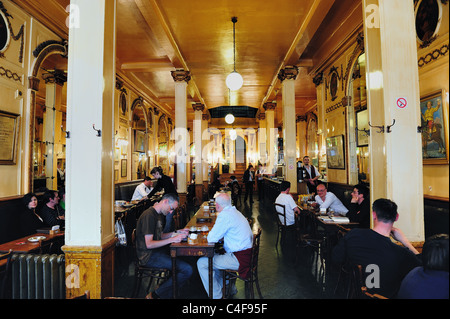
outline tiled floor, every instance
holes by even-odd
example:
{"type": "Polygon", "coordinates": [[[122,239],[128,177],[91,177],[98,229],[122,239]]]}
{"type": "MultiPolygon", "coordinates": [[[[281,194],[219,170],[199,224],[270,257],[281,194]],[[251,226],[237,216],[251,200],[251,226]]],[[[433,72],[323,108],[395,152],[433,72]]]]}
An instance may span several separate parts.
{"type": "MultiPolygon", "coordinates": [[[[253,227],[256,231],[259,226],[262,230],[259,260],[259,278],[262,294],[265,299],[317,299],[325,297],[315,277],[314,267],[310,265],[302,258],[296,261],[295,246],[291,238],[288,234],[282,246],[278,245],[278,251],[275,246],[277,231],[275,216],[271,204],[267,207],[256,199],[252,205],[245,203],[237,207],[246,216],[254,219],[253,227]]],[[[131,297],[134,280],[134,267],[132,262],[132,257],[124,258],[119,257],[117,262],[115,284],[115,297],[131,297]]],[[[195,271],[188,283],[180,292],[180,298],[187,299],[199,299],[208,298],[196,270],[196,257],[187,260],[192,264],[195,271]]],[[[241,281],[237,280],[238,293],[232,298],[245,299],[244,286],[241,281]]],[[[138,297],[145,297],[145,283],[144,283],[138,297]]]]}

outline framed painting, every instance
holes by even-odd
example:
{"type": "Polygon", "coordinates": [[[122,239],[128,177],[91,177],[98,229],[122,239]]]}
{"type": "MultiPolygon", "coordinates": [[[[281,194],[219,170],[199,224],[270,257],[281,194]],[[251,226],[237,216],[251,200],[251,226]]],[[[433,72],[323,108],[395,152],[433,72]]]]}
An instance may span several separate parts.
{"type": "Polygon", "coordinates": [[[357,147],[359,147],[368,146],[369,142],[369,127],[368,122],[369,124],[368,115],[368,111],[369,110],[365,109],[355,113],[356,117],[356,121],[357,135],[356,133],[357,141],[357,147]]]}
{"type": "Polygon", "coordinates": [[[331,169],[345,169],[345,164],[344,141],[344,136],[342,135],[332,137],[328,137],[326,140],[327,165],[331,169]]]}
{"type": "Polygon", "coordinates": [[[135,136],[134,151],[137,152],[144,153],[145,151],[145,132],[139,131],[140,130],[135,130],[135,136]]]}
{"type": "Polygon", "coordinates": [[[121,177],[127,177],[127,159],[122,159],[121,162],[121,177]]]}
{"type": "Polygon", "coordinates": [[[15,114],[3,111],[0,111],[0,164],[7,165],[13,165],[16,163],[17,145],[19,137],[19,122],[20,118],[18,114],[15,114]]]}
{"type": "Polygon", "coordinates": [[[422,97],[420,103],[421,120],[422,146],[423,164],[445,164],[449,162],[448,149],[448,105],[446,105],[445,92],[441,90],[422,97]]]}

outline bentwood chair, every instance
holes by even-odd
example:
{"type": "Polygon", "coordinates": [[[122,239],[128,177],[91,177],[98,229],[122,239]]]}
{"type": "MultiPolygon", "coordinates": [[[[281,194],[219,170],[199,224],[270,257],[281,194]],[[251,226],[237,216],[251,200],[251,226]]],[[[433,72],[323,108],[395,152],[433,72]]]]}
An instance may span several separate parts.
{"type": "MultiPolygon", "coordinates": [[[[149,283],[146,290],[147,295],[154,279],[156,279],[156,285],[158,285],[159,281],[168,279],[170,276],[170,270],[163,268],[149,267],[140,265],[137,254],[134,261],[135,265],[135,280],[132,297],[136,297],[139,293],[141,284],[142,283],[142,279],[146,278],[150,278],[149,283]]],[[[136,229],[134,229],[132,233],[132,242],[135,253],[136,251],[136,229]]]]}
{"type": "Polygon", "coordinates": [[[276,218],[277,226],[277,234],[276,247],[278,250],[278,242],[281,234],[280,245],[283,241],[287,230],[293,229],[293,226],[287,226],[286,223],[286,210],[285,205],[275,203],[274,206],[276,218]]]}
{"type": "MultiPolygon", "coordinates": [[[[318,230],[317,220],[313,212],[304,211],[296,218],[297,238],[297,250],[302,249],[309,249],[313,250],[311,255],[313,264],[316,269],[316,275],[324,280],[325,272],[324,250],[325,242],[324,237],[318,230]]],[[[297,255],[298,258],[298,252],[297,255]]]]}
{"type": "Polygon", "coordinates": [[[249,271],[245,277],[241,276],[236,270],[229,270],[231,269],[222,270],[223,275],[222,298],[227,298],[226,282],[229,282],[233,280],[240,279],[245,282],[245,292],[246,298],[254,299],[254,284],[256,286],[260,299],[263,299],[259,284],[258,275],[258,264],[259,254],[260,240],[262,231],[259,227],[256,234],[253,235],[253,242],[251,250],[251,254],[250,267],[249,271]]]}

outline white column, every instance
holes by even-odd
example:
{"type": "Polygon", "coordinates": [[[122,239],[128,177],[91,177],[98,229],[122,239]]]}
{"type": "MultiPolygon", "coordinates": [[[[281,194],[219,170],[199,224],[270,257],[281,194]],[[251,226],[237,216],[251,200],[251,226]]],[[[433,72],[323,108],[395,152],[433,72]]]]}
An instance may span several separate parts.
{"type": "Polygon", "coordinates": [[[277,131],[277,127],[275,129],[274,114],[276,106],[276,103],[272,103],[266,102],[264,105],[266,117],[266,133],[267,141],[266,146],[268,151],[268,155],[267,170],[270,174],[276,172],[277,162],[276,153],[275,149],[277,146],[277,139],[276,135],[277,131]]]}
{"type": "Polygon", "coordinates": [[[79,10],[79,26],[69,29],[68,77],[67,100],[67,129],[71,135],[66,141],[67,148],[66,183],[66,223],[65,242],[66,246],[93,246],[100,247],[105,243],[114,239],[114,208],[113,204],[114,192],[114,153],[114,99],[115,77],[115,17],[116,1],[106,0],[87,1],[83,0],[72,0],[70,5],[75,5],[79,10]],[[102,132],[100,137],[94,129],[93,125],[102,132]]]}
{"type": "Polygon", "coordinates": [[[189,134],[187,131],[187,88],[187,84],[190,79],[189,71],[179,70],[175,71],[172,71],[172,76],[175,82],[175,129],[170,138],[175,140],[175,149],[177,168],[177,183],[176,187],[179,194],[183,194],[187,193],[187,182],[186,178],[187,174],[187,169],[189,162],[188,146],[189,144],[189,134]]]}
{"type": "Polygon", "coordinates": [[[200,103],[195,103],[197,104],[193,105],[194,112],[193,133],[194,137],[195,153],[194,163],[195,167],[195,184],[198,185],[203,184],[202,154],[202,147],[203,149],[202,140],[202,118],[204,107],[204,105],[200,103]]]}
{"type": "Polygon", "coordinates": [[[258,136],[258,155],[257,157],[263,165],[267,163],[267,148],[266,144],[267,140],[266,133],[266,117],[265,113],[260,113],[258,117],[259,121],[258,136]]]}
{"type": "Polygon", "coordinates": [[[398,206],[399,216],[396,226],[400,228],[411,241],[419,242],[424,240],[423,189],[421,135],[417,132],[417,128],[420,124],[418,67],[417,66],[417,46],[415,28],[414,3],[410,1],[399,1],[363,0],[364,37],[367,67],[366,77],[369,118],[371,125],[384,126],[384,133],[377,133],[378,129],[371,128],[369,145],[370,151],[370,171],[371,201],[384,196],[396,202],[398,206]],[[397,102],[401,97],[407,104],[400,107],[397,102]],[[391,127],[389,133],[387,126],[392,125],[395,119],[395,124],[391,127]]]}
{"type": "Polygon", "coordinates": [[[282,82],[282,93],[283,115],[283,126],[285,171],[285,179],[291,183],[290,193],[297,193],[297,180],[296,157],[296,125],[295,102],[295,80],[298,74],[298,68],[294,66],[292,67],[287,67],[281,70],[278,77],[282,82]]]}
{"type": "Polygon", "coordinates": [[[210,142],[209,138],[210,136],[208,132],[207,134],[209,115],[207,114],[202,114],[201,128],[202,138],[202,149],[200,150],[202,157],[202,174],[203,182],[207,187],[209,168],[207,154],[203,154],[203,148],[210,142]]]}

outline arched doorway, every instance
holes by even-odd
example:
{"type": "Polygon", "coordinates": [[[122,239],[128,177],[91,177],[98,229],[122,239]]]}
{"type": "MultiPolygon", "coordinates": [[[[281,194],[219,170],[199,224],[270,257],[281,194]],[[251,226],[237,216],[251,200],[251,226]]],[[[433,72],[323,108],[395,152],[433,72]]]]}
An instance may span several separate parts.
{"type": "Polygon", "coordinates": [[[67,51],[66,42],[48,41],[39,45],[33,53],[36,58],[31,74],[28,78],[31,92],[29,120],[30,126],[29,136],[28,183],[28,190],[36,192],[42,191],[47,188],[56,190],[65,186],[64,180],[66,127],[66,91],[67,51]]]}

